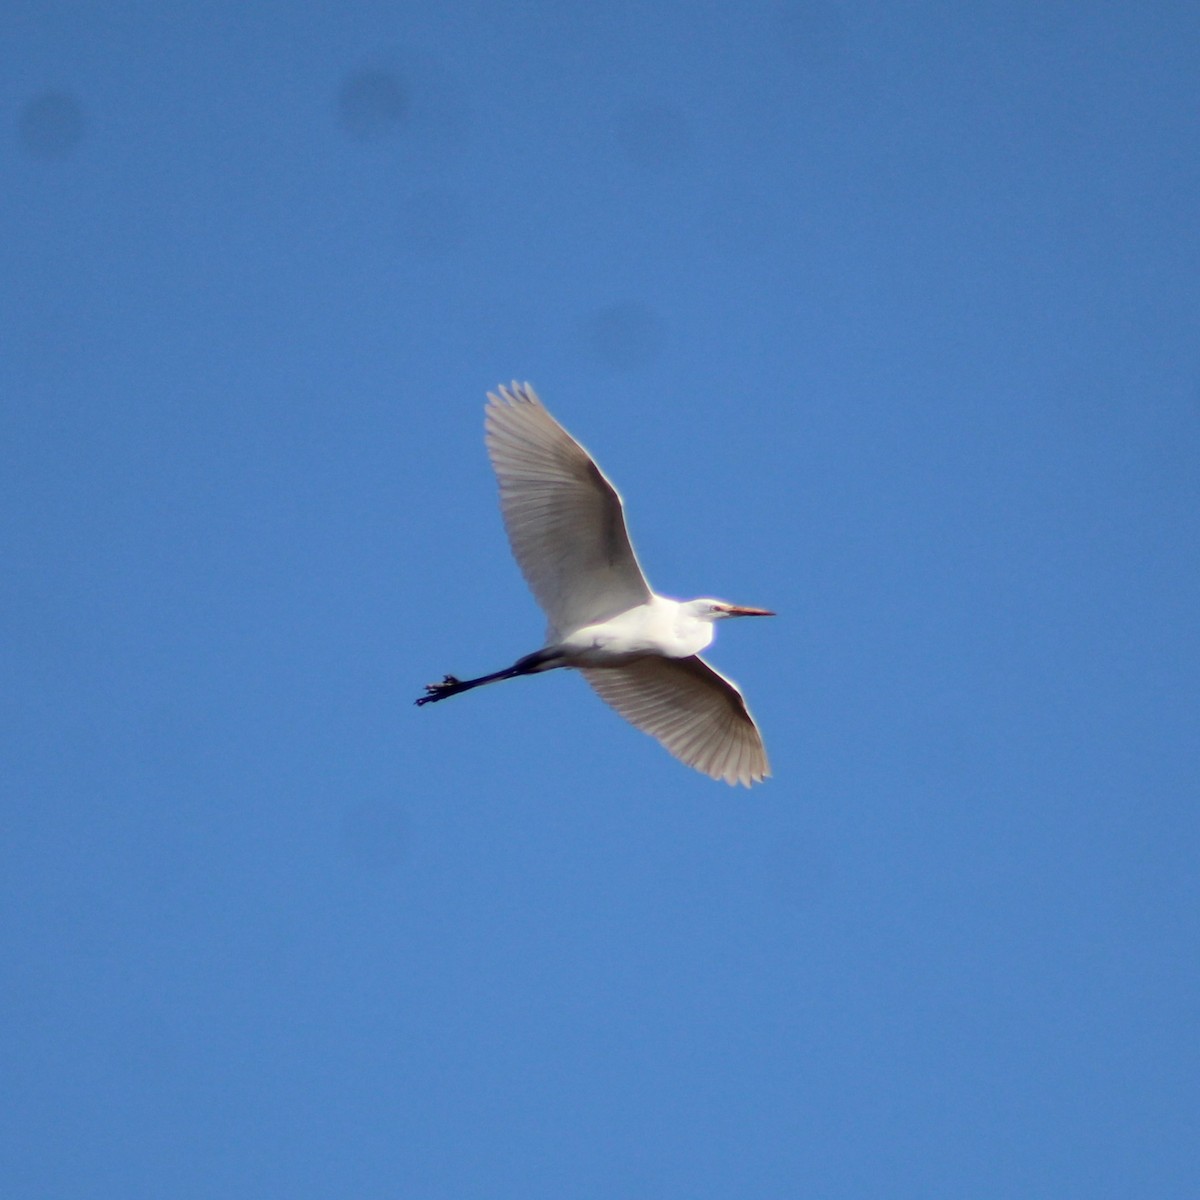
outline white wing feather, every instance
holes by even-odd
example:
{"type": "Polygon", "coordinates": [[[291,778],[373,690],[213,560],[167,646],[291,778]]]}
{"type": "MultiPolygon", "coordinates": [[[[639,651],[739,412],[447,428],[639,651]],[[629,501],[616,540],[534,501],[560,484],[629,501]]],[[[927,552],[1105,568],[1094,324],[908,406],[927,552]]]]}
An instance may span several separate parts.
{"type": "Polygon", "coordinates": [[[501,509],[513,553],[529,587],[550,621],[552,641],[591,623],[611,617],[650,600],[652,595],[628,537],[620,496],[585,449],[552,418],[530,386],[513,382],[510,388],[500,387],[499,394],[489,393],[485,424],[485,444],[499,482],[501,509]]]}
{"type": "Polygon", "coordinates": [[[685,764],[726,783],[749,785],[771,775],[762,738],[738,687],[698,656],[679,659],[653,656],[616,668],[582,668],[582,675],[601,698],[633,725],[657,739],[671,754],[685,764]]]}

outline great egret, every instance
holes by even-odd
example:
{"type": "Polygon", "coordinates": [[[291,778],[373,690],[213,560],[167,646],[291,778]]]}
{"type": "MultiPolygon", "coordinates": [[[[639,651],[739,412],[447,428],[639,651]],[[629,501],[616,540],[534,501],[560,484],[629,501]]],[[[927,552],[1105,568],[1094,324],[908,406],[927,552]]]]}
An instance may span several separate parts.
{"type": "Polygon", "coordinates": [[[550,621],[546,646],[502,670],[466,681],[447,674],[441,683],[428,685],[417,705],[439,701],[481,685],[556,668],[578,668],[594,690],[626,720],[657,739],[675,758],[715,779],[748,786],[770,775],[762,738],[738,687],[699,656],[713,640],[715,621],[731,617],[775,615],[769,611],[706,598],[678,602],[653,593],[639,565],[626,528],[621,497],[584,448],[550,415],[530,385],[514,383],[488,395],[484,440],[499,483],[502,514],[514,556],[530,588],[550,621]]]}

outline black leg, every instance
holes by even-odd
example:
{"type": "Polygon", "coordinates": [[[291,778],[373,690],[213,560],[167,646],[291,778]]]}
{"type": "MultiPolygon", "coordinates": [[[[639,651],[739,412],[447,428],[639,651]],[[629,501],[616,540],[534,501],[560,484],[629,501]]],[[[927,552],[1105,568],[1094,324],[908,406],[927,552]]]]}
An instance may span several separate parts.
{"type": "Polygon", "coordinates": [[[474,679],[463,681],[451,675],[446,675],[441,683],[425,685],[426,694],[415,701],[418,706],[442,700],[484,684],[512,677],[515,672],[510,669],[474,679]]]}
{"type": "Polygon", "coordinates": [[[446,675],[441,683],[425,685],[426,694],[414,702],[419,706],[442,700],[482,685],[544,670],[556,665],[562,665],[555,652],[548,650],[539,650],[518,660],[513,666],[475,679],[461,680],[451,675],[446,675]]]}

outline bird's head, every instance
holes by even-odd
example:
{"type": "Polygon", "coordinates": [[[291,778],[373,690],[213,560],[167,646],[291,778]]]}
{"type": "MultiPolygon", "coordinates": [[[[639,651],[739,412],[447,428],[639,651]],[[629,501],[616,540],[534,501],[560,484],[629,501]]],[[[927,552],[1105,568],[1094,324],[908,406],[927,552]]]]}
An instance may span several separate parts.
{"type": "Polygon", "coordinates": [[[687,606],[693,616],[698,619],[712,622],[731,617],[756,616],[772,616],[776,615],[773,611],[754,607],[743,606],[712,598],[701,598],[689,602],[687,606]]]}

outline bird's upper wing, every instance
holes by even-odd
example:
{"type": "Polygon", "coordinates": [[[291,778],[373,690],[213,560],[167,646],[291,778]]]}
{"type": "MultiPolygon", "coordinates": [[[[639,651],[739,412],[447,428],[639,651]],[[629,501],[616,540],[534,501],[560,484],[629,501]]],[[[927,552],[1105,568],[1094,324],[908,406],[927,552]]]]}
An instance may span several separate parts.
{"type": "Polygon", "coordinates": [[[715,779],[748,786],[771,775],[762,738],[739,689],[700,657],[670,658],[651,656],[615,668],[584,668],[581,673],[601,698],[633,725],[657,739],[675,758],[715,779]]]}
{"type": "Polygon", "coordinates": [[[486,447],[499,482],[502,513],[514,556],[533,594],[549,619],[554,636],[561,636],[590,623],[603,620],[650,600],[651,593],[628,538],[620,496],[586,451],[550,415],[530,386],[515,383],[488,397],[485,428],[486,447]]]}

